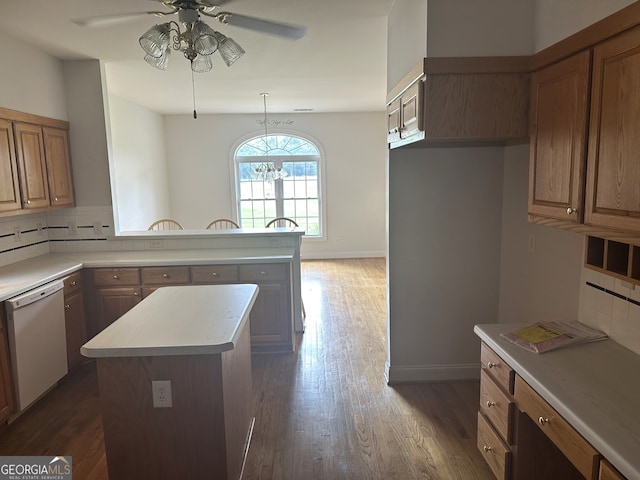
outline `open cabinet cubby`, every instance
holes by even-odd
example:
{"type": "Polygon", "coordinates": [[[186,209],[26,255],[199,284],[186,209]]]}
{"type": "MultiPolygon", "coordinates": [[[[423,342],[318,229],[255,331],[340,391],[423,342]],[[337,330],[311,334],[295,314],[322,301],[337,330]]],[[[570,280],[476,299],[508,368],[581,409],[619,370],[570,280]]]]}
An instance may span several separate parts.
{"type": "Polygon", "coordinates": [[[640,284],[640,246],[633,245],[621,242],[590,236],[586,236],[586,242],[585,267],[606,273],[631,283],[640,284]]]}

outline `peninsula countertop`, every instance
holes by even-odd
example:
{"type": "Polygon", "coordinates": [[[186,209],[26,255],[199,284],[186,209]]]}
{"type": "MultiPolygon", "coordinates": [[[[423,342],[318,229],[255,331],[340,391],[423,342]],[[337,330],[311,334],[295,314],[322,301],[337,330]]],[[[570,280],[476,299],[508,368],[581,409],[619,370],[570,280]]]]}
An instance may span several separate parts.
{"type": "Polygon", "coordinates": [[[258,286],[251,284],[235,284],[233,285],[208,285],[165,287],[157,290],[81,347],[81,352],[84,356],[100,358],[109,357],[129,357],[216,354],[234,349],[240,334],[249,316],[258,293],[258,286]]]}
{"type": "Polygon", "coordinates": [[[118,267],[128,267],[223,264],[291,262],[295,253],[292,248],[283,247],[281,248],[196,249],[180,250],[159,250],[92,252],[52,253],[17,262],[0,268],[0,302],[54,280],[63,277],[83,268],[118,267]]]}
{"type": "Polygon", "coordinates": [[[509,324],[475,325],[474,332],[502,358],[524,380],[539,394],[597,450],[629,480],[640,480],[640,384],[636,381],[640,370],[640,356],[611,340],[606,340],[564,348],[539,354],[527,350],[504,339],[500,334],[523,325],[509,324]]]}

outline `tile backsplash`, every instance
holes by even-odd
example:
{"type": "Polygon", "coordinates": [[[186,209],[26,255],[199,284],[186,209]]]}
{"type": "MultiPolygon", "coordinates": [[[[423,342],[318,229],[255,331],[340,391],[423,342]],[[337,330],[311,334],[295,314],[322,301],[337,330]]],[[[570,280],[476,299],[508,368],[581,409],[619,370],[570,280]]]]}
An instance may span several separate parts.
{"type": "Polygon", "coordinates": [[[583,323],[605,332],[612,339],[640,355],[640,285],[635,285],[594,270],[583,268],[581,279],[581,285],[579,311],[579,320],[583,323]]]}

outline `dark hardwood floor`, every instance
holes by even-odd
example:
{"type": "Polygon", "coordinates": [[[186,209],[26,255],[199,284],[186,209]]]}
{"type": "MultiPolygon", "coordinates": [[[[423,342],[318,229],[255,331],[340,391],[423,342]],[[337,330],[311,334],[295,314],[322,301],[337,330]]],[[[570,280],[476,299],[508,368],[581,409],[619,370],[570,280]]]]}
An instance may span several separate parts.
{"type": "MultiPolygon", "coordinates": [[[[315,479],[384,480],[434,479],[489,480],[494,478],[476,448],[476,416],[479,395],[477,382],[387,385],[383,376],[386,351],[385,263],[383,259],[350,259],[302,262],[302,289],[307,316],[305,334],[297,336],[297,352],[292,354],[254,355],[252,360],[256,423],[243,478],[299,480],[315,479]]],[[[75,480],[106,480],[107,476],[94,365],[90,362],[65,379],[50,393],[0,434],[0,455],[72,455],[75,480]]]]}

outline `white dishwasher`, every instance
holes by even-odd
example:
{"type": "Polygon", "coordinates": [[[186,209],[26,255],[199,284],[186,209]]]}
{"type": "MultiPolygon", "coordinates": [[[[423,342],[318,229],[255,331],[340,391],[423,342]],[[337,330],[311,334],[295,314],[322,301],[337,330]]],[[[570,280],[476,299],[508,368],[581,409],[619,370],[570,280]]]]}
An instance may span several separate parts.
{"type": "Polygon", "coordinates": [[[67,364],[63,282],[59,280],[47,284],[5,301],[10,352],[16,396],[18,415],[58,382],[67,372],[67,364]]]}

